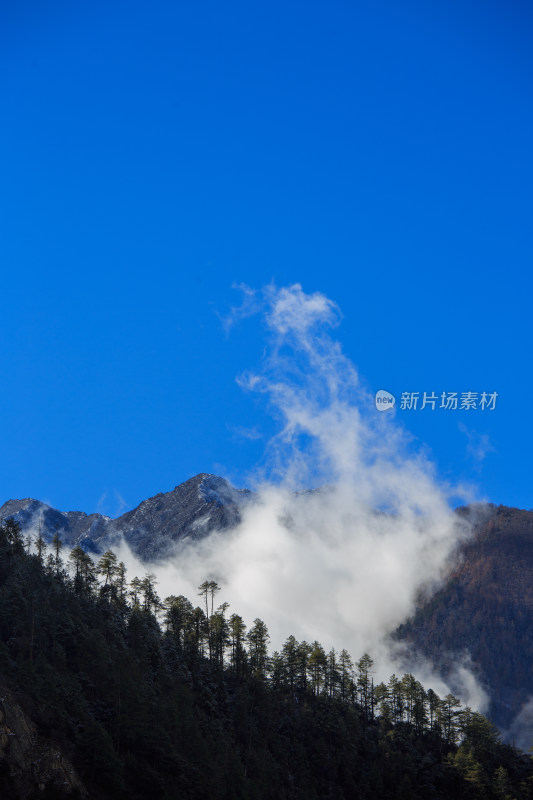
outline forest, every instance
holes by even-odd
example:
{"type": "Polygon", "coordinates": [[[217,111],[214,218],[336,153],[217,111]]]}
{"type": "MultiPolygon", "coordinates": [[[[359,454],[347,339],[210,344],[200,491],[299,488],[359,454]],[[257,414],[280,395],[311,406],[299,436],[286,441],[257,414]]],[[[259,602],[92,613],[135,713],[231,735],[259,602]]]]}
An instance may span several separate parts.
{"type": "Polygon", "coordinates": [[[0,796],[7,799],[71,797],[182,800],[344,799],[493,798],[520,800],[533,797],[533,762],[531,757],[501,742],[498,731],[484,716],[462,705],[452,693],[440,698],[431,688],[425,689],[413,674],[392,675],[387,683],[375,683],[372,657],[365,653],[354,660],[345,649],[326,651],[319,642],[300,642],[290,635],[279,651],[270,652],[267,624],[257,617],[250,626],[221,599],[223,590],[212,578],[203,581],[193,602],[182,595],[159,598],[154,574],[129,579],[125,566],[111,550],[95,560],[78,546],[64,560],[58,535],[48,544],[40,533],[34,541],[23,537],[17,524],[10,519],[0,527],[0,687],[12,693],[43,739],[52,744],[73,764],[82,784],[64,787],[53,774],[47,783],[23,790],[10,753],[11,742],[0,721],[0,796]]]}
{"type": "MultiPolygon", "coordinates": [[[[428,658],[444,678],[448,677],[452,660],[449,653],[469,653],[473,663],[477,665],[482,682],[490,697],[489,716],[499,728],[507,731],[533,693],[533,639],[531,621],[533,610],[533,589],[531,578],[533,567],[533,512],[502,506],[487,505],[481,508],[459,508],[456,512],[472,523],[473,535],[461,548],[460,554],[442,586],[429,598],[423,598],[411,618],[405,621],[395,633],[395,637],[428,658]]],[[[526,728],[520,738],[525,750],[531,745],[526,728]]]]}

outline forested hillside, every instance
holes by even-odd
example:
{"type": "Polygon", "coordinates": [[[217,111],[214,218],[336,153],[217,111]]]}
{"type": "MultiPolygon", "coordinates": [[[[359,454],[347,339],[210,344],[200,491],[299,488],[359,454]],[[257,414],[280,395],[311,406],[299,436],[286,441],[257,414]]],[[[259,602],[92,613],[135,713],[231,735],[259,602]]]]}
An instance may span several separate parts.
{"type": "Polygon", "coordinates": [[[200,587],[196,605],[180,595],[160,600],[153,576],[129,579],[113,552],[106,552],[96,565],[80,547],[71,552],[67,565],[61,560],[61,544],[57,537],[50,553],[42,539],[36,543],[37,553],[31,555],[17,525],[8,521],[0,530],[0,674],[5,712],[0,717],[0,797],[5,798],[54,797],[197,799],[369,798],[494,798],[524,800],[533,796],[533,767],[530,758],[499,742],[497,732],[485,718],[461,706],[451,694],[442,699],[408,675],[374,686],[371,657],[365,654],[354,664],[346,651],[326,653],[317,641],[310,644],[289,638],[280,652],[268,654],[268,627],[257,618],[248,630],[243,620],[221,603],[218,584],[208,580],[200,587]],[[53,753],[44,773],[35,759],[25,761],[21,731],[32,728],[26,718],[37,727],[30,744],[53,753]],[[66,779],[74,767],[80,779],[66,779]]]}
{"type": "MultiPolygon", "coordinates": [[[[445,585],[429,601],[422,603],[413,618],[399,628],[398,637],[411,643],[417,651],[429,657],[445,676],[460,653],[468,652],[491,698],[489,716],[502,729],[508,728],[523,705],[533,693],[533,629],[531,623],[533,612],[533,512],[500,506],[462,508],[458,511],[474,524],[474,537],[463,547],[456,564],[445,585]]],[[[533,730],[528,743],[525,730],[521,744],[528,746],[533,743],[533,730]]]]}
{"type": "MultiPolygon", "coordinates": [[[[416,614],[397,630],[397,637],[407,641],[415,651],[429,658],[444,677],[449,679],[455,665],[466,655],[491,698],[488,717],[526,750],[533,741],[533,725],[516,724],[522,707],[533,697],[533,629],[530,624],[533,608],[533,512],[499,506],[475,505],[456,510],[473,524],[474,535],[461,547],[443,588],[429,599],[421,599],[416,614]]],[[[49,546],[55,534],[67,547],[79,546],[97,558],[124,539],[142,559],[162,558],[176,542],[194,541],[207,535],[214,529],[227,529],[239,523],[242,508],[256,500],[251,492],[236,489],[222,478],[202,473],[167,492],[147,499],[135,509],[114,520],[97,515],[86,515],[80,512],[61,512],[35,500],[10,500],[0,508],[0,520],[13,516],[25,536],[40,528],[44,542],[49,546]]],[[[222,538],[217,546],[224,547],[222,538]]]]}

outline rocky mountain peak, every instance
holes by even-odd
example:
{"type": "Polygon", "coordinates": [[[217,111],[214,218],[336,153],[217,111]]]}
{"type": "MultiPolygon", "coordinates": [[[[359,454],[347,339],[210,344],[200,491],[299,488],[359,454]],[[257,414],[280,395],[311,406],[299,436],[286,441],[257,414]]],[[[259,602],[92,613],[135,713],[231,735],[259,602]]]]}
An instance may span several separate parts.
{"type": "Polygon", "coordinates": [[[45,540],[50,542],[56,531],[63,542],[69,547],[80,545],[87,551],[99,553],[116,546],[123,538],[141,560],[152,561],[166,557],[180,540],[201,538],[213,530],[222,530],[232,528],[240,522],[242,508],[252,500],[254,495],[248,490],[235,489],[225,478],[207,473],[201,473],[165,493],[159,493],[143,501],[134,509],[115,519],[96,513],[92,514],[76,511],[62,512],[36,499],[10,500],[0,507],[0,521],[12,517],[19,523],[24,534],[35,536],[40,527],[45,540]]]}

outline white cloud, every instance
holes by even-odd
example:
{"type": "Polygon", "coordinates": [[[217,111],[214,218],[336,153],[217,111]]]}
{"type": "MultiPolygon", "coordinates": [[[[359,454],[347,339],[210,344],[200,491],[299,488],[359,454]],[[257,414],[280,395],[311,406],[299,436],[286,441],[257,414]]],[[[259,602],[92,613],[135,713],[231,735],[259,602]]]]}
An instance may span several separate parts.
{"type": "Polygon", "coordinates": [[[97,503],[95,512],[112,518],[120,516],[128,505],[128,504],[117,489],[113,487],[112,491],[104,490],[97,503]]]}
{"type": "Polygon", "coordinates": [[[533,698],[531,695],[523,705],[519,713],[513,721],[510,727],[504,734],[504,740],[524,750],[530,750],[533,746],[533,698]]]}
{"type": "Polygon", "coordinates": [[[242,293],[242,300],[240,305],[232,307],[227,315],[218,315],[221,321],[224,330],[227,334],[235,324],[244,319],[254,315],[261,309],[262,301],[258,297],[258,293],[243,283],[239,284],[234,284],[233,288],[239,289],[242,293]]]}
{"type": "MultiPolygon", "coordinates": [[[[398,426],[394,416],[377,413],[371,392],[365,388],[355,368],[329,333],[341,316],[335,304],[319,293],[307,295],[299,284],[279,290],[271,286],[263,292],[265,316],[272,336],[261,370],[249,373],[243,385],[264,395],[281,428],[268,447],[270,473],[254,476],[259,502],[244,509],[241,525],[235,531],[216,532],[198,542],[181,544],[172,560],[150,568],[158,573],[161,595],[184,594],[194,600],[198,585],[206,579],[215,579],[223,586],[222,598],[249,623],[258,615],[268,623],[273,647],[278,649],[289,634],[308,640],[319,639],[326,647],[347,648],[356,659],[368,650],[377,660],[380,680],[398,668],[397,655],[388,643],[388,634],[413,612],[419,591],[432,591],[442,579],[457,544],[469,534],[469,529],[448,507],[448,488],[438,484],[434,467],[423,454],[411,451],[409,435],[398,426]],[[328,487],[320,491],[294,493],[312,486],[328,487]]],[[[468,701],[477,694],[479,704],[485,700],[463,658],[456,665],[468,701]]],[[[124,560],[140,573],[144,570],[127,553],[124,560]]],[[[431,676],[430,666],[424,665],[424,676],[431,676]]],[[[433,684],[443,684],[432,675],[433,684]]]]}
{"type": "Polygon", "coordinates": [[[466,448],[467,455],[478,465],[483,461],[488,453],[496,451],[490,440],[489,436],[485,433],[481,433],[469,428],[461,422],[458,427],[467,437],[468,440],[466,448]]]}
{"type": "Polygon", "coordinates": [[[259,430],[257,426],[250,427],[240,426],[232,426],[231,429],[232,431],[237,437],[251,441],[256,441],[262,438],[262,434],[259,430]]]}

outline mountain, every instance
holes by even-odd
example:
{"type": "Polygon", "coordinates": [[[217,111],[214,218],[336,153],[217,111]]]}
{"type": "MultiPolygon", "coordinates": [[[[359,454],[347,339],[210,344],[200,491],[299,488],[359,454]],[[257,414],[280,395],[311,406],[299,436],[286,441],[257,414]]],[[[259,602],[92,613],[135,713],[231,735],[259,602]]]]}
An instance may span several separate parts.
{"type": "MultiPolygon", "coordinates": [[[[533,717],[533,579],[533,512],[488,504],[459,508],[456,513],[472,524],[473,536],[461,546],[446,581],[431,598],[420,598],[415,614],[400,627],[394,636],[432,661],[443,676],[450,679],[455,665],[468,654],[475,672],[491,698],[489,717],[521,746],[528,747],[533,739],[533,725],[527,716],[533,717]]],[[[237,490],[221,477],[202,473],[177,486],[170,492],[157,494],[116,519],[101,515],[59,511],[34,499],[11,500],[0,507],[0,521],[12,516],[19,523],[24,534],[36,532],[41,521],[44,538],[50,542],[56,530],[66,546],[81,545],[84,550],[97,553],[114,548],[123,537],[141,561],[150,562],[165,559],[177,542],[201,538],[214,529],[230,529],[239,523],[243,508],[254,500],[254,494],[247,490],[237,490]]]]}
{"type": "Polygon", "coordinates": [[[44,539],[49,542],[57,531],[59,538],[69,547],[79,545],[88,552],[101,553],[117,545],[123,536],[133,552],[143,561],[153,561],[165,558],[179,540],[200,538],[215,529],[221,530],[231,528],[240,522],[242,508],[253,500],[254,494],[247,490],[237,490],[224,479],[214,475],[202,473],[177,486],[170,492],[158,494],[142,502],[134,509],[115,519],[96,513],[88,515],[79,511],[61,512],[35,499],[11,500],[0,507],[0,522],[12,516],[19,524],[24,534],[36,533],[41,525],[44,539]]]}
{"type": "Polygon", "coordinates": [[[457,511],[473,524],[473,536],[461,549],[446,582],[434,596],[419,603],[416,613],[397,630],[395,638],[407,642],[434,662],[443,676],[447,676],[456,662],[465,652],[471,656],[473,666],[490,697],[489,717],[501,730],[508,730],[508,738],[527,749],[533,742],[533,726],[527,717],[529,701],[533,693],[533,512],[502,506],[487,505],[462,508],[457,511]]]}
{"type": "Polygon", "coordinates": [[[18,526],[10,521],[0,528],[0,797],[5,800],[270,800],[533,800],[533,760],[499,741],[498,733],[487,719],[466,709],[451,695],[441,698],[408,674],[375,687],[372,677],[372,659],[366,654],[353,663],[348,654],[288,638],[281,651],[267,658],[268,628],[259,618],[248,630],[238,613],[226,619],[224,605],[209,615],[182,596],[168,598],[163,615],[148,585],[129,593],[121,580],[68,575],[60,559],[51,561],[26,552],[18,526]]]}

